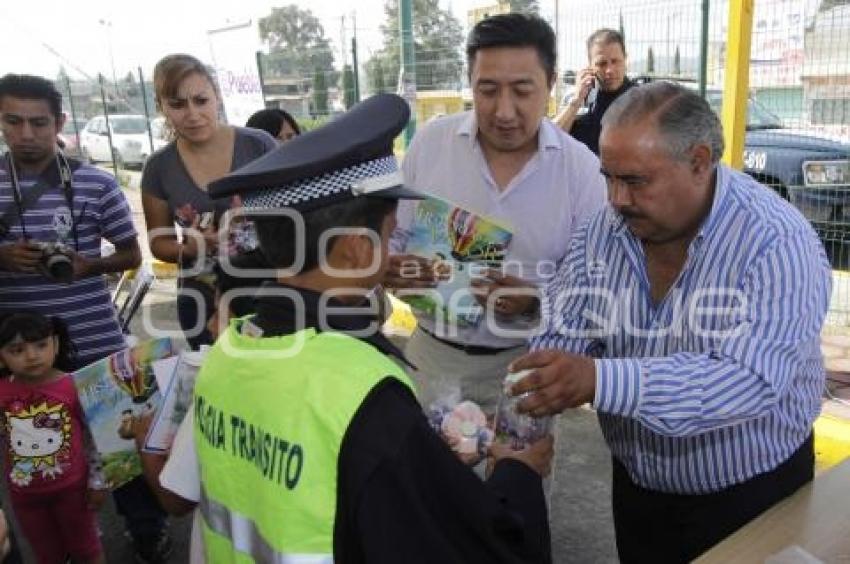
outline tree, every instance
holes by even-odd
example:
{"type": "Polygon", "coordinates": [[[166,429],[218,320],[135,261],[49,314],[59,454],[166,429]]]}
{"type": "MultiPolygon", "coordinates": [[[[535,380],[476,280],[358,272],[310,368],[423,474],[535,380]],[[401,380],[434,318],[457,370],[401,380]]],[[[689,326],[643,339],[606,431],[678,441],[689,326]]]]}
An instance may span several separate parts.
{"type": "Polygon", "coordinates": [[[366,71],[370,86],[371,91],[376,94],[386,92],[386,83],[384,75],[383,65],[379,57],[372,57],[366,64],[366,71]]]}
{"type": "Polygon", "coordinates": [[[309,9],[302,10],[294,4],[278,8],[272,8],[271,14],[259,20],[259,32],[261,40],[267,44],[269,54],[265,59],[264,70],[265,76],[284,76],[309,77],[319,70],[327,73],[326,82],[335,85],[339,76],[334,70],[334,55],[321,23],[309,9]]]}
{"type": "Polygon", "coordinates": [[[538,0],[509,0],[510,7],[510,11],[536,15],[539,15],[539,5],[538,0]]]}
{"type": "Polygon", "coordinates": [[[679,47],[677,44],[674,55],[673,68],[673,73],[675,77],[681,75],[681,67],[680,52],[679,47]]]}
{"type": "MultiPolygon", "coordinates": [[[[457,89],[460,85],[463,65],[459,48],[464,42],[461,24],[449,11],[440,8],[438,0],[413,0],[413,32],[415,59],[416,89],[424,90],[457,89]]],[[[384,37],[383,47],[369,59],[365,65],[368,81],[374,90],[376,84],[380,82],[385,83],[387,76],[394,82],[399,75],[400,63],[400,54],[398,0],[387,0],[385,7],[385,23],[380,27],[384,37]],[[383,76],[380,81],[376,75],[379,69],[383,76]]]]}
{"type": "Polygon", "coordinates": [[[326,73],[322,70],[316,69],[313,76],[312,91],[312,102],[314,114],[318,116],[322,116],[328,114],[328,94],[326,77],[326,73]]]}
{"type": "Polygon", "coordinates": [[[651,45],[648,49],[647,57],[646,70],[647,74],[652,74],[655,72],[655,68],[654,53],[651,45]]]}
{"type": "Polygon", "coordinates": [[[354,73],[350,65],[345,64],[342,75],[342,84],[344,105],[346,110],[351,108],[355,103],[354,73]]]}

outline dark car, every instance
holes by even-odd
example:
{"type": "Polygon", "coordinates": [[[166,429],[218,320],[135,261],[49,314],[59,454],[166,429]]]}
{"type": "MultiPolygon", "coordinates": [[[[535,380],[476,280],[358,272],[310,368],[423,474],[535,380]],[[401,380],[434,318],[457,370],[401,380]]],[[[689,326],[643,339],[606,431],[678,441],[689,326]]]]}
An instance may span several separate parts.
{"type": "MultiPolygon", "coordinates": [[[[747,128],[744,155],[744,171],[775,190],[799,209],[812,223],[826,247],[834,266],[846,269],[850,255],[850,143],[808,131],[797,130],[785,127],[781,120],[751,98],[748,103],[747,128]]],[[[720,112],[722,95],[720,91],[708,90],[707,100],[716,112],[720,112]]]]}

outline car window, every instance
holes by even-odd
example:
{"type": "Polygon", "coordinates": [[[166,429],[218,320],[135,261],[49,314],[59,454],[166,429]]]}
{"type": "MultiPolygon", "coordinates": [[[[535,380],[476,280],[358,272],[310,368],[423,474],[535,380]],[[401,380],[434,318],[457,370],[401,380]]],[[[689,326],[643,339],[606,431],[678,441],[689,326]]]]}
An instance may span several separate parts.
{"type": "MultiPolygon", "coordinates": [[[[781,119],[755,100],[751,98],[748,99],[747,114],[747,130],[764,129],[776,129],[784,127],[781,119]]],[[[720,116],[722,107],[722,94],[719,92],[710,92],[706,95],[709,103],[713,110],[720,116]]]]}
{"type": "Polygon", "coordinates": [[[114,134],[139,134],[147,132],[147,127],[145,117],[139,117],[137,118],[111,118],[111,125],[114,134]]]}

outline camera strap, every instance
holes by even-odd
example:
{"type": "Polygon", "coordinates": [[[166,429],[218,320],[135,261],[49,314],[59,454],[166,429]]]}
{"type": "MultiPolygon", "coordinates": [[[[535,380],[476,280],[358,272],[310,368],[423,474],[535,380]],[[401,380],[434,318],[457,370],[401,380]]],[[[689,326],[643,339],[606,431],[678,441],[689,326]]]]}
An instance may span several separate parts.
{"type": "MultiPolygon", "coordinates": [[[[22,215],[41,198],[47,190],[55,185],[49,179],[42,175],[38,179],[33,186],[28,189],[25,194],[21,192],[16,170],[10,152],[6,152],[5,156],[6,168],[9,175],[13,199],[13,203],[0,213],[0,238],[5,238],[13,225],[20,221],[22,227],[24,238],[27,238],[26,230],[22,215]]],[[[63,159],[57,159],[60,179],[73,221],[73,198],[71,182],[72,172],[69,164],[63,155],[63,159]]],[[[74,234],[76,240],[76,225],[74,225],[74,234]]]]}

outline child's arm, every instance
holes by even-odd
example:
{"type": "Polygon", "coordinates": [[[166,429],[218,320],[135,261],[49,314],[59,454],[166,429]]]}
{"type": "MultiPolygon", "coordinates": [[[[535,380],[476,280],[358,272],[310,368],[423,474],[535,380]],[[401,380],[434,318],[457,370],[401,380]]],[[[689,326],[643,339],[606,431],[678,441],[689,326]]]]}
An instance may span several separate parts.
{"type": "Polygon", "coordinates": [[[160,481],[160,475],[168,459],[168,455],[146,452],[142,449],[153,417],[152,411],[141,416],[133,419],[133,430],[137,448],[141,461],[144,476],[149,486],[154,493],[161,506],[167,513],[177,516],[185,515],[195,508],[196,502],[182,497],[163,487],[160,481]]]}

